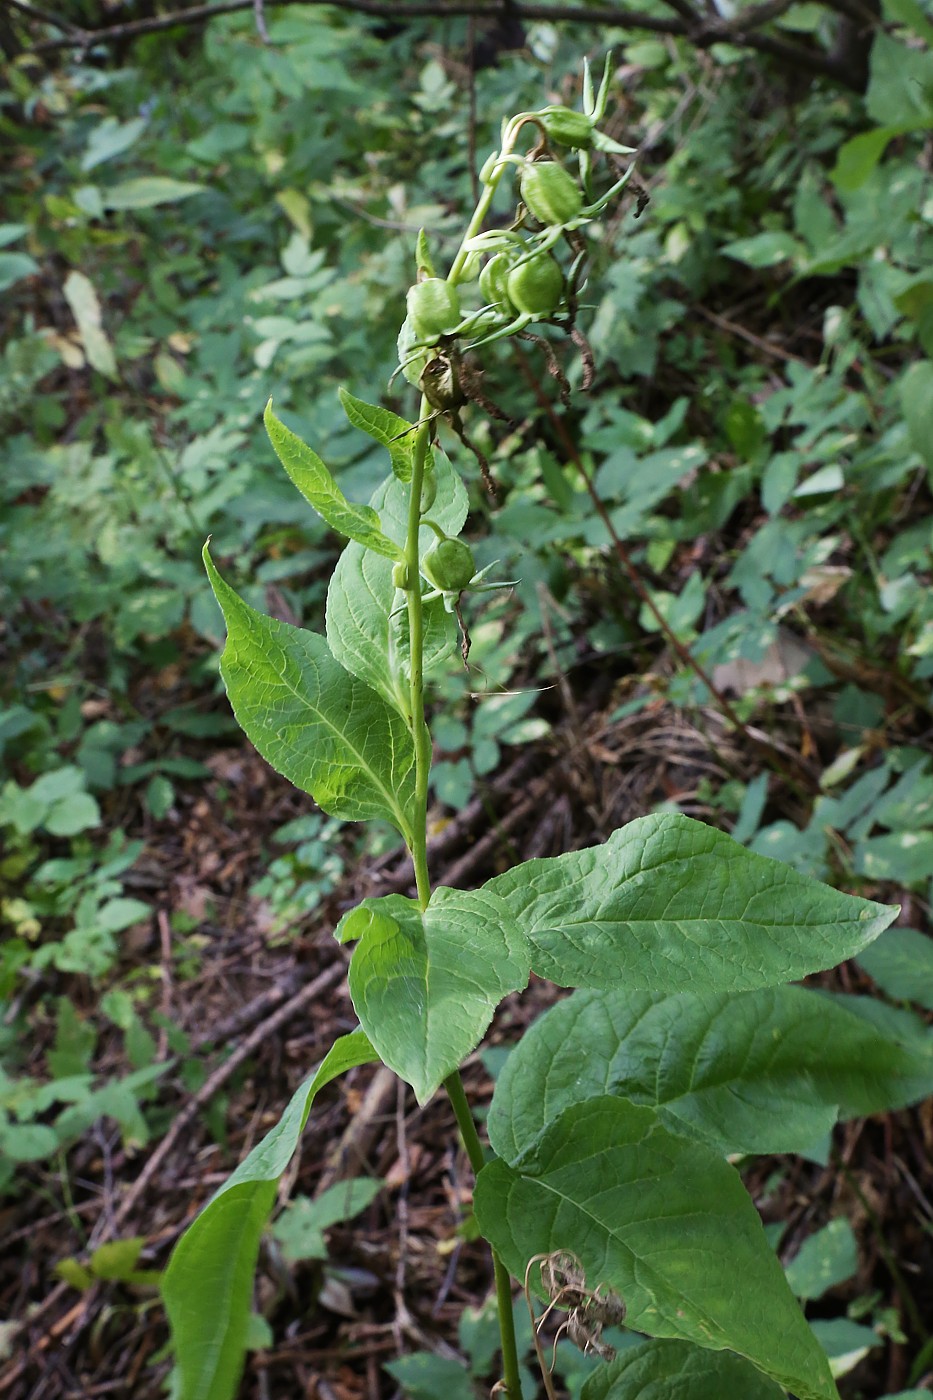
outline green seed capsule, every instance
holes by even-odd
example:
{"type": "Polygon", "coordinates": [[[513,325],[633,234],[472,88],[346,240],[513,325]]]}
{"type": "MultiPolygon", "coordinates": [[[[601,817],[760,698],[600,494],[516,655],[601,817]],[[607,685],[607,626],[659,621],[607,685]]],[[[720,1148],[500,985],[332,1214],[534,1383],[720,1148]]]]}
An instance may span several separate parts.
{"type": "Polygon", "coordinates": [[[444,279],[430,277],[409,288],[407,295],[408,318],[419,341],[431,343],[456,329],[462,319],[461,309],[455,287],[444,279]]]}
{"type": "Polygon", "coordinates": [[[511,264],[505,254],[495,254],[485,265],[480,275],[480,290],[486,304],[491,306],[508,305],[507,281],[511,264]]]}
{"type": "Polygon", "coordinates": [[[446,537],[433,545],[422,561],[422,572],[434,587],[444,592],[459,592],[468,587],[476,571],[474,557],[468,545],[463,540],[446,537]]]}
{"type": "Polygon", "coordinates": [[[508,276],[507,285],[508,298],[518,312],[535,316],[548,315],[557,309],[564,297],[565,283],[564,275],[556,259],[550,253],[541,253],[512,269],[508,276]]]}
{"type": "Polygon", "coordinates": [[[561,225],[571,222],[580,215],[583,203],[582,191],[569,173],[560,165],[552,161],[542,161],[525,165],[520,176],[520,196],[526,207],[536,220],[546,226],[561,225]]]}
{"type": "Polygon", "coordinates": [[[590,118],[581,113],[565,107],[558,106],[541,111],[538,115],[548,137],[558,144],[575,149],[590,149],[593,144],[593,124],[590,118]]]}
{"type": "Polygon", "coordinates": [[[393,565],[392,576],[393,586],[397,589],[404,591],[408,591],[410,586],[410,578],[408,564],[403,561],[398,561],[393,565]]]}

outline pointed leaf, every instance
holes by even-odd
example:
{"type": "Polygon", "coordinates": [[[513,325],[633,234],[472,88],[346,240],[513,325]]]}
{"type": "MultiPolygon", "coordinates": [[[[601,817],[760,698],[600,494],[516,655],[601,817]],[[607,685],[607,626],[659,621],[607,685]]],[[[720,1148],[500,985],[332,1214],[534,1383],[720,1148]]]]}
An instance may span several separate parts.
{"type": "Polygon", "coordinates": [[[858,1270],[858,1249],[854,1233],[848,1220],[841,1217],[832,1221],[822,1229],[807,1238],[785,1271],[788,1283],[797,1298],[803,1300],[816,1300],[830,1289],[852,1278],[858,1270]]]}
{"type": "Polygon", "coordinates": [[[360,429],[388,449],[394,475],[403,483],[410,483],[412,472],[412,454],[414,426],[397,414],[383,407],[371,405],[355,397],[342,387],[338,391],[345,414],[352,425],[360,429]]]}
{"type": "MultiPolygon", "coordinates": [[[[410,653],[405,595],[392,584],[392,563],[351,542],[342,553],[330,582],[327,595],[326,630],[332,654],[344,667],[383,695],[403,716],[409,713],[410,653]]],[[[458,534],[466,518],[468,505],[465,487],[447,459],[440,457],[435,467],[438,492],[430,513],[433,520],[450,536],[458,534]]],[[[424,672],[426,676],[451,655],[456,645],[456,624],[440,599],[424,604],[424,672]]],[[[388,536],[401,546],[406,539],[408,491],[396,478],[389,478],[375,493],[370,503],[378,510],[388,536]]],[[[424,553],[436,537],[427,526],[421,530],[421,548],[424,553]]]]}
{"type": "Polygon", "coordinates": [[[237,720],[261,755],[296,786],[311,794],[325,811],[347,821],[386,816],[408,841],[413,822],[415,757],[411,733],[401,718],[371,689],[349,674],[332,658],[324,637],[270,618],[249,607],[219,575],[205,545],[203,556],[211,584],[227,624],[228,633],[220,670],[237,720]]]}
{"type": "Polygon", "coordinates": [[[598,1369],[583,1385],[580,1400],[680,1400],[785,1400],[785,1392],[741,1357],[729,1352],[712,1352],[685,1342],[670,1340],[652,1340],[626,1349],[612,1362],[598,1369]]]}
{"type": "Polygon", "coordinates": [[[269,400],[264,415],[265,427],[278,457],[294,484],[309,503],[332,529],[390,560],[401,560],[404,556],[398,545],[383,534],[378,514],[372,507],[356,505],[346,499],[324,462],[295,434],[275,417],[269,400]]]}
{"type": "Polygon", "coordinates": [[[532,1256],[566,1248],[580,1259],[590,1289],[602,1283],[621,1295],[627,1306],[627,1325],[656,1337],[679,1338],[713,1350],[734,1350],[802,1400],[837,1400],[825,1357],[791,1294],[753,1205],[735,1171],[715,1151],[666,1131],[653,1110],[607,1096],[573,1106],[558,1116],[514,1167],[498,1159],[480,1171],[473,1203],[480,1228],[514,1276],[522,1278],[532,1256]]]}
{"type": "Polygon", "coordinates": [[[828,967],[858,952],[896,917],[897,909],[842,894],[777,862],[747,850],[719,831],[677,814],[663,813],[642,818],[615,832],[604,845],[551,858],[529,861],[488,882],[485,887],[505,899],[532,945],[532,969],[539,975],[562,985],[673,991],[712,989],[738,991],[779,984],[828,967]]]}
{"type": "Polygon", "coordinates": [[[525,942],[503,902],[484,891],[467,892],[438,887],[423,914],[416,902],[396,895],[366,901],[342,920],[335,934],[342,941],[359,938],[348,973],[351,995],[359,1020],[385,1063],[414,1088],[418,1101],[423,1104],[479,1043],[499,1002],[506,995],[527,985],[529,956],[525,942]]]}
{"type": "Polygon", "coordinates": [[[314,1074],[295,1093],[278,1123],[249,1154],[181,1238],[174,1251],[162,1281],[162,1292],[169,1320],[180,1385],[178,1400],[233,1400],[243,1365],[245,1332],[250,1312],[254,1275],[262,1232],[275,1200],[279,1179],[293,1156],[318,1090],[348,1070],[377,1058],[365,1035],[359,1031],[339,1038],[314,1074]]]}
{"type": "Polygon", "coordinates": [[[579,991],[549,1010],[525,1033],[500,1074],[487,1124],[494,1150],[511,1162],[543,1131],[547,1123],[571,1103],[611,1093],[657,1108],[660,1120],[672,1131],[699,1138],[723,1152],[783,1153],[807,1150],[840,1119],[888,1111],[933,1093],[933,1036],[914,1016],[890,1010],[882,1026],[866,1019],[858,1010],[876,1006],[866,998],[839,998],[795,986],[736,994],[579,991]]]}

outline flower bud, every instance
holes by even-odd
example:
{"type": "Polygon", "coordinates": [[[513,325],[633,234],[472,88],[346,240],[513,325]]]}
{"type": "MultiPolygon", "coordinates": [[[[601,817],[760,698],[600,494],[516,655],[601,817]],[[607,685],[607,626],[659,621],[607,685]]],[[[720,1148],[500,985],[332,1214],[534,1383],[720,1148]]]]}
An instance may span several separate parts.
{"type": "Polygon", "coordinates": [[[444,592],[459,592],[468,587],[476,571],[474,557],[468,545],[460,539],[445,537],[434,544],[423,558],[421,567],[425,577],[436,588],[444,592]]]}
{"type": "Polygon", "coordinates": [[[556,106],[541,111],[537,114],[549,139],[561,145],[576,149],[590,149],[594,143],[593,124],[591,118],[584,114],[563,106],[556,106]]]}
{"type": "Polygon", "coordinates": [[[491,306],[508,305],[507,283],[510,263],[506,255],[501,253],[495,255],[485,264],[480,275],[480,290],[486,304],[491,306]]]}
{"type": "Polygon", "coordinates": [[[535,316],[545,316],[555,311],[564,298],[565,282],[563,271],[555,258],[549,253],[540,253],[514,267],[508,274],[507,285],[508,299],[519,313],[535,316]]]}
{"type": "Polygon", "coordinates": [[[456,329],[462,319],[459,301],[455,287],[446,280],[435,277],[430,277],[409,287],[407,295],[408,319],[419,341],[430,344],[456,329]]]}
{"type": "Polygon", "coordinates": [[[582,190],[564,167],[553,161],[540,161],[527,164],[522,169],[519,185],[521,198],[528,210],[539,223],[548,226],[561,225],[571,222],[580,215],[583,204],[582,190]]]}

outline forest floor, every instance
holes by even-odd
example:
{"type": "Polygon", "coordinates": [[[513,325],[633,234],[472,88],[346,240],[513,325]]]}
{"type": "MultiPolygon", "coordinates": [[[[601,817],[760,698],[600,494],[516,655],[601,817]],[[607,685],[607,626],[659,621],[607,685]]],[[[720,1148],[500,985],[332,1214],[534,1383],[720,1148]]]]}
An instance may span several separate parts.
{"type": "MultiPolygon", "coordinates": [[[[7,1328],[22,1323],[0,1367],[0,1396],[15,1400],[87,1400],[104,1395],[153,1400],[165,1394],[167,1332],[154,1289],[119,1281],[95,1281],[81,1292],[58,1274],[59,1261],[117,1239],[144,1237],[141,1266],[162,1269],[178,1236],[232,1168],[277,1119],[290,1095],[335,1039],[356,1025],[344,978],[348,955],[330,936],[341,912],[364,896],[409,889],[409,868],[397,853],[354,870],[308,920],[275,934],[267,907],[249,891],[262,870],[267,832],[307,810],[306,801],[244,745],[215,751],[208,761],[214,778],[144,830],[146,854],[132,877],[160,910],[152,935],[124,952],[142,968],[161,964],[161,1011],[188,1039],[179,1055],[164,1033],[157,1052],[167,1067],[159,1092],[160,1132],[144,1150],[123,1148],[118,1128],[104,1119],[58,1164],[27,1167],[23,1191],[3,1207],[0,1304],[7,1328]],[[172,957],[167,911],[186,910],[198,932],[184,982],[172,957]],[[196,1059],[204,1068],[196,1091],[184,1088],[184,1066],[196,1059]]],[[[444,1095],[418,1109],[408,1088],[382,1067],[365,1066],[337,1081],[316,1102],[299,1158],[283,1183],[282,1200],[297,1191],[309,1197],[360,1174],[382,1179],[384,1188],[358,1219],[327,1232],[327,1260],[290,1266],[274,1248],[263,1247],[254,1304],[270,1325],[271,1344],[251,1353],[241,1393],[250,1400],[381,1400],[399,1392],[381,1364],[416,1349],[455,1355],[458,1320],[466,1305],[480,1306],[493,1287],[485,1246],[466,1237],[473,1179],[444,1095]]],[[[546,744],[524,748],[460,814],[433,829],[430,866],[436,883],[475,885],[513,861],[585,846],[667,798],[710,820],[696,793],[703,774],[735,773],[749,757],[713,710],[686,717],[659,698],[637,714],[609,724],[609,682],[586,668],[560,687],[562,715],[546,744]]],[[[843,1213],[859,1237],[860,1274],[825,1300],[834,1315],[850,1300],[871,1295],[906,1319],[933,1317],[933,1257],[928,1164],[933,1153],[933,1100],[920,1107],[838,1127],[827,1167],[797,1158],[758,1158],[743,1175],[765,1221],[785,1221],[781,1257],[791,1257],[805,1235],[843,1213]]],[[[913,1353],[897,1341],[871,1354],[841,1382],[844,1397],[875,1396],[904,1388],[913,1353]]],[[[486,1046],[508,1045],[561,991],[536,980],[499,1007],[486,1046]]],[[[477,1108],[491,1096],[492,1080],[480,1051],[465,1066],[465,1083],[477,1108]]],[[[869,979],[850,963],[816,980],[844,991],[871,990],[869,979]]]]}

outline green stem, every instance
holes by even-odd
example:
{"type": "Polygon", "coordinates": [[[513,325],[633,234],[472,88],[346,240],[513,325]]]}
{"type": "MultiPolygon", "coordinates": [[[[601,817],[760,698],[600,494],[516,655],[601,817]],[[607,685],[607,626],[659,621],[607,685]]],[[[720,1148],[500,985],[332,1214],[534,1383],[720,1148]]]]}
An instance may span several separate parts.
{"type": "MultiPolygon", "coordinates": [[[[504,1379],[508,1400],[523,1400],[512,1303],[511,1278],[496,1251],[492,1250],[502,1351],[504,1379]]],[[[455,1071],[445,1082],[445,1088],[449,1096],[472,1169],[477,1175],[485,1164],[485,1157],[465,1091],[459,1072],[455,1071]]]]}
{"type": "Polygon", "coordinates": [[[501,150],[485,181],[484,188],[464,235],[460,248],[452,264],[447,280],[456,285],[471,252],[465,245],[480,232],[490,208],[498,185],[509,163],[507,159],[511,154],[522,123],[519,119],[513,119],[506,129],[501,150]]]}
{"type": "Polygon", "coordinates": [[[424,716],[423,653],[423,606],[421,593],[419,537],[421,522],[421,496],[430,431],[431,407],[423,397],[420,412],[421,421],[416,431],[413,445],[406,555],[409,587],[407,593],[410,647],[410,704],[412,733],[415,751],[415,813],[410,847],[419,901],[423,910],[427,907],[430,897],[430,882],[426,851],[427,797],[431,758],[431,743],[424,716]]]}

